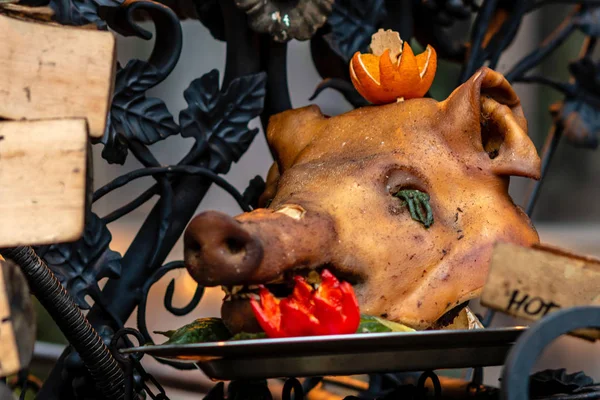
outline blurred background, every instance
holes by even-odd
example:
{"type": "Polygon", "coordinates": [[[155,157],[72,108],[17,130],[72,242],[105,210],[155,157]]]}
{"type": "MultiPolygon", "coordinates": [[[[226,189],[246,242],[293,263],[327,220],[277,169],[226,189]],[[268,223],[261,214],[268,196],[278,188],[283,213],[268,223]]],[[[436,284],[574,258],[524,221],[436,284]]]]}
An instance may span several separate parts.
{"type": "MultiPolygon", "coordinates": [[[[533,219],[543,241],[581,253],[600,257],[600,203],[596,200],[600,192],[597,175],[600,170],[600,156],[594,151],[576,148],[562,141],[543,187],[533,219]]],[[[176,68],[167,79],[147,94],[163,99],[174,117],[186,106],[182,93],[190,82],[213,69],[223,72],[225,60],[225,43],[214,40],[208,31],[199,21],[187,20],[182,23],[184,36],[182,55],[176,68]]],[[[183,271],[168,274],[151,291],[147,310],[149,331],[175,329],[199,317],[218,316],[222,295],[220,289],[208,289],[199,307],[186,317],[174,317],[163,308],[163,299],[166,287],[173,278],[176,282],[175,306],[188,304],[197,284],[183,271]]],[[[570,373],[581,370],[600,381],[600,345],[573,338],[561,338],[539,360],[538,369],[566,367],[570,373]]],[[[557,26],[567,13],[568,7],[549,6],[526,18],[514,43],[501,59],[498,68],[503,73],[534,48],[557,26]]],[[[293,107],[299,107],[312,103],[308,100],[321,79],[313,65],[308,42],[291,41],[288,47],[288,79],[293,107]]],[[[549,89],[529,84],[516,84],[515,88],[521,98],[529,125],[529,134],[540,151],[551,124],[548,107],[563,96],[549,89]]],[[[171,399],[194,399],[213,384],[199,371],[176,371],[145,357],[144,364],[166,387],[171,399]]],[[[246,188],[250,179],[257,175],[265,177],[272,160],[261,130],[248,151],[226,176],[227,180],[241,191],[246,188]]],[[[38,307],[38,337],[41,342],[36,349],[37,359],[33,372],[43,378],[66,342],[50,318],[38,307]]],[[[568,63],[577,57],[583,37],[577,33],[541,65],[536,74],[562,81],[568,80],[568,63]]],[[[156,198],[125,217],[109,225],[113,236],[112,249],[124,253],[156,200],[156,198]]],[[[136,197],[153,183],[152,177],[135,181],[103,198],[94,205],[94,212],[103,216],[136,197]]],[[[175,136],[150,147],[161,164],[175,164],[188,150],[193,140],[175,136]]],[[[101,147],[96,145],[94,164],[95,188],[99,187],[123,173],[140,167],[132,156],[124,166],[109,165],[100,157],[101,147]]],[[[147,59],[152,48],[152,42],[118,36],[118,60],[123,66],[132,58],[147,59]]],[[[197,211],[217,210],[233,215],[240,213],[239,206],[225,193],[214,184],[197,211]]],[[[444,99],[456,85],[459,67],[442,62],[431,92],[438,100],[444,99]]],[[[314,100],[326,114],[335,115],[352,109],[339,93],[328,89],[314,100]]],[[[529,181],[515,178],[511,183],[511,193],[516,203],[523,205],[529,181]]],[[[487,368],[485,384],[497,386],[500,368],[487,368]]],[[[167,261],[183,259],[181,240],[175,247],[167,261]]],[[[493,325],[512,325],[522,322],[498,315],[493,325]]],[[[136,327],[134,313],[126,325],[136,327]]],[[[251,122],[251,127],[261,127],[257,119],[251,122]]],[[[145,29],[152,30],[152,23],[145,23],[145,29]]],[[[154,335],[155,342],[163,341],[159,335],[154,335]]]]}

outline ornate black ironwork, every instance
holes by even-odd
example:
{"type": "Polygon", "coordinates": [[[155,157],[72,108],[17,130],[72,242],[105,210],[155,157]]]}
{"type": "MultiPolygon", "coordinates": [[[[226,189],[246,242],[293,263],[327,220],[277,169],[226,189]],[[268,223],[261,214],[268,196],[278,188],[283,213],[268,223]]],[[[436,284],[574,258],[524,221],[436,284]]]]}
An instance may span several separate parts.
{"type": "Polygon", "coordinates": [[[108,398],[122,399],[124,395],[122,371],[113,359],[104,343],[96,331],[89,323],[58,280],[42,259],[40,259],[30,247],[18,247],[10,249],[3,249],[1,254],[5,257],[14,261],[20,266],[26,277],[34,294],[56,322],[59,327],[70,343],[76,349],[93,379],[94,383],[102,395],[108,398]]]}
{"type": "Polygon", "coordinates": [[[196,151],[200,154],[207,152],[207,163],[209,168],[218,173],[225,173],[229,171],[232,161],[237,162],[247,149],[258,132],[258,128],[252,129],[247,128],[248,122],[262,111],[265,94],[266,76],[264,72],[235,78],[231,81],[226,90],[219,90],[219,74],[217,70],[213,70],[200,78],[193,81],[183,94],[189,106],[180,113],[181,133],[183,137],[193,137],[196,141],[196,151]]]}
{"type": "MultiPolygon", "coordinates": [[[[167,273],[173,270],[185,268],[183,261],[176,261],[167,264],[160,268],[150,277],[142,288],[142,299],[138,307],[137,316],[137,322],[140,333],[144,343],[154,343],[148,330],[146,322],[146,307],[148,295],[151,287],[163,277],[167,273]]],[[[179,316],[188,314],[198,305],[204,292],[204,287],[198,285],[192,298],[189,304],[181,308],[176,308],[172,305],[172,301],[175,285],[175,281],[171,280],[166,290],[164,301],[165,308],[173,314],[179,316]]],[[[183,370],[188,370],[195,369],[195,365],[188,363],[181,363],[169,361],[161,359],[156,359],[161,363],[183,370]]]]}
{"type": "MultiPolygon", "coordinates": [[[[138,11],[147,12],[156,29],[154,48],[148,60],[132,60],[118,68],[108,127],[98,145],[103,145],[103,158],[110,163],[124,163],[130,152],[143,167],[114,180],[94,193],[94,201],[139,177],[150,176],[157,182],[129,203],[101,218],[89,211],[84,236],[76,242],[37,247],[38,259],[29,247],[2,251],[32,273],[29,278],[33,289],[73,345],[61,358],[40,393],[47,399],[85,398],[94,380],[112,398],[124,397],[123,373],[104,343],[114,338],[114,348],[127,345],[126,337],[133,331],[123,331],[112,337],[138,306],[138,340],[151,341],[145,318],[148,290],[167,272],[183,266],[181,262],[162,264],[213,182],[233,196],[243,211],[253,209],[265,184],[260,176],[252,180],[243,195],[221,177],[246,151],[259,130],[248,128],[248,122],[259,115],[265,128],[270,116],[292,107],[287,84],[287,40],[293,37],[311,40],[311,51],[315,67],[324,80],[316,86],[314,97],[327,88],[338,90],[355,107],[367,104],[350,83],[348,61],[356,51],[366,51],[371,35],[379,28],[399,30],[403,39],[434,45],[440,58],[463,65],[459,81],[463,82],[484,63],[495,68],[500,56],[513,40],[525,15],[553,3],[576,4],[563,22],[538,48],[515,64],[506,75],[511,82],[543,84],[564,94],[566,99],[552,109],[556,124],[548,134],[542,156],[544,177],[562,136],[577,146],[598,147],[600,92],[597,63],[591,57],[600,29],[600,1],[508,0],[363,0],[266,1],[260,3],[248,0],[194,0],[197,17],[216,39],[227,42],[227,57],[222,85],[215,69],[192,81],[183,95],[188,105],[175,120],[161,99],[146,96],[146,92],[164,80],[174,69],[182,50],[182,31],[178,17],[172,9],[153,1],[87,0],[24,0],[22,4],[52,6],[56,21],[68,25],[96,24],[101,30],[109,27],[121,35],[150,39],[152,35],[138,24],[138,11]],[[571,82],[556,82],[529,73],[577,30],[586,36],[580,59],[570,65],[571,82]],[[110,235],[106,225],[136,209],[156,195],[159,199],[123,257],[109,249],[110,235]],[[161,166],[147,146],[178,134],[196,139],[193,146],[177,165],[161,166]],[[301,15],[287,27],[284,13],[291,15],[302,5],[310,4],[319,15],[309,22],[301,15]],[[453,34],[450,28],[469,23],[475,14],[470,37],[453,34]],[[271,10],[280,12],[267,24],[258,14],[271,10]],[[86,319],[79,310],[90,308],[86,295],[95,302],[86,319]],[[109,278],[101,291],[98,279],[109,278]],[[507,18],[493,20],[500,10],[507,18]],[[84,365],[93,375],[81,374],[84,365]]],[[[370,388],[375,397],[396,393],[399,380],[390,374],[372,376],[370,388]]],[[[175,286],[171,281],[165,295],[165,308],[177,316],[191,312],[201,300],[203,288],[199,286],[189,304],[179,309],[171,304],[175,286]]],[[[271,396],[265,383],[240,382],[229,386],[228,398],[238,397],[243,391],[266,397],[271,396]]],[[[284,387],[284,398],[299,399],[321,381],[316,377],[301,384],[290,379],[284,387]]],[[[150,379],[137,360],[117,356],[129,380],[136,370],[139,382],[136,390],[146,390],[141,382],[150,379]]],[[[526,211],[531,215],[542,184],[533,185],[526,211]]],[[[224,385],[218,384],[206,398],[224,399],[224,385]]],[[[409,390],[418,395],[427,377],[440,384],[434,374],[423,375],[423,382],[409,390]]],[[[167,398],[163,392],[152,398],[167,398]]],[[[171,366],[186,368],[177,362],[171,366]]]]}
{"type": "Polygon", "coordinates": [[[317,87],[310,100],[314,99],[324,90],[330,88],[338,90],[355,108],[369,104],[358,93],[351,83],[347,66],[350,59],[357,51],[367,52],[371,37],[381,26],[387,14],[384,0],[370,0],[366,1],[350,0],[339,0],[334,3],[331,14],[324,28],[320,29],[311,41],[311,49],[314,63],[319,73],[324,79],[317,87]]]}
{"type": "Polygon", "coordinates": [[[298,400],[304,398],[304,389],[302,385],[298,380],[294,378],[289,378],[285,383],[282,390],[282,400],[298,400]]]}
{"type": "Polygon", "coordinates": [[[325,39],[334,52],[337,52],[347,63],[356,51],[367,52],[372,34],[376,32],[381,25],[386,15],[386,9],[383,0],[371,0],[363,2],[354,0],[344,0],[335,2],[332,13],[328,20],[328,24],[331,32],[325,36],[325,39]]]}
{"type": "MultiPolygon", "coordinates": [[[[600,328],[600,307],[577,307],[558,311],[549,315],[525,332],[511,350],[506,361],[502,376],[502,393],[504,399],[521,399],[528,398],[530,385],[529,375],[536,361],[546,347],[557,338],[578,329],[589,328],[600,328]]],[[[592,383],[586,380],[571,380],[570,384],[575,384],[580,388],[592,383]]]]}
{"type": "Polygon", "coordinates": [[[124,328],[115,333],[110,344],[111,349],[116,359],[124,366],[125,374],[125,400],[133,400],[139,398],[137,394],[147,394],[151,399],[160,400],[168,400],[167,394],[161,384],[150,374],[144,369],[140,362],[143,357],[142,353],[123,355],[118,350],[132,345],[127,336],[134,336],[138,342],[138,345],[144,343],[144,335],[132,328],[124,328]],[[158,393],[154,393],[147,383],[150,382],[158,391],[158,393]]]}
{"type": "Polygon", "coordinates": [[[95,302],[102,301],[101,291],[98,285],[98,281],[104,278],[117,279],[121,276],[120,254],[109,249],[109,245],[112,239],[112,235],[100,218],[90,211],[87,216],[83,238],[73,243],[35,247],[36,252],[54,272],[60,282],[66,289],[81,309],[87,309],[91,307],[85,297],[89,295],[95,302]]]}
{"type": "Polygon", "coordinates": [[[545,396],[551,396],[558,393],[571,394],[594,385],[593,379],[582,372],[567,374],[565,369],[557,370],[546,370],[538,372],[531,376],[529,381],[530,389],[530,394],[536,397],[545,396]]]}

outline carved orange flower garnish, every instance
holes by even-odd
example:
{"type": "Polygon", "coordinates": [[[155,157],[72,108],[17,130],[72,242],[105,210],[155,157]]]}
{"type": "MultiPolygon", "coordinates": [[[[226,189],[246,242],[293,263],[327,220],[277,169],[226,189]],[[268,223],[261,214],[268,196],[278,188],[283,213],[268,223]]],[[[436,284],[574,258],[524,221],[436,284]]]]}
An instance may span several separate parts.
{"type": "Polygon", "coordinates": [[[430,88],[436,73],[437,63],[437,56],[435,50],[429,44],[423,53],[415,56],[410,45],[402,40],[397,32],[380,30],[373,35],[371,46],[371,54],[355,53],[350,63],[350,74],[353,84],[359,93],[367,100],[375,104],[384,104],[407,99],[423,97],[430,88]]]}

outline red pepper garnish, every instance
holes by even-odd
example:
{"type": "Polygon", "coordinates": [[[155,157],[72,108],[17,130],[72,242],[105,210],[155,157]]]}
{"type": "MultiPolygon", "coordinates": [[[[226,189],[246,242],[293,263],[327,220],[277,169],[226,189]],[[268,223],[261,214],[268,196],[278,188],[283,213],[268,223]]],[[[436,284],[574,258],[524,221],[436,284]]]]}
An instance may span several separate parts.
{"type": "Polygon", "coordinates": [[[261,286],[259,293],[261,303],[251,298],[251,305],[256,318],[268,337],[275,338],[301,336],[326,335],[355,333],[360,323],[360,316],[359,307],[352,286],[346,282],[339,282],[332,273],[324,269],[321,274],[322,282],[315,291],[301,276],[295,276],[295,286],[291,295],[281,301],[271,294],[267,288],[261,286]]]}

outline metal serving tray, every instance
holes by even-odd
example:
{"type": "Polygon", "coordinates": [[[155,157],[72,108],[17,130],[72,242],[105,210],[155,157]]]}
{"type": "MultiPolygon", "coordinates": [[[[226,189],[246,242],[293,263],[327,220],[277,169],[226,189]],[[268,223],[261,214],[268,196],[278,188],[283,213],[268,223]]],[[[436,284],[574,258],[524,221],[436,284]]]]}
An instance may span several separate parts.
{"type": "Polygon", "coordinates": [[[425,331],[410,333],[397,332],[286,338],[280,339],[263,339],[189,344],[183,345],[157,345],[136,347],[120,350],[124,353],[145,353],[156,357],[194,362],[212,379],[227,380],[362,374],[380,372],[418,371],[434,369],[502,365],[511,346],[526,328],[508,328],[447,331],[425,331]]]}

